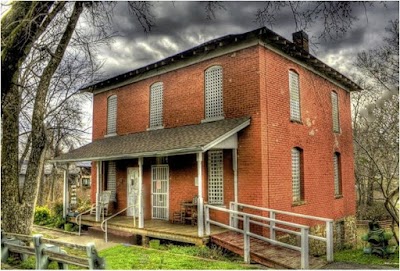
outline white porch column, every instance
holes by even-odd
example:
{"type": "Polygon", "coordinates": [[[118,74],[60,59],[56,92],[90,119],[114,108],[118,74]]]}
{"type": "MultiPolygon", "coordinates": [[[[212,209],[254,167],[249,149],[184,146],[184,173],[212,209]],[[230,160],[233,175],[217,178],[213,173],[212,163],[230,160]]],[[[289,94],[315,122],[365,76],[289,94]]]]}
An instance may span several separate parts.
{"type": "Polygon", "coordinates": [[[69,207],[69,203],[68,200],[69,196],[68,191],[68,178],[69,174],[68,169],[69,165],[67,162],[66,167],[65,171],[64,169],[64,174],[63,191],[63,218],[66,218],[69,207]]]}
{"type": "Polygon", "coordinates": [[[202,167],[203,153],[198,151],[197,156],[197,163],[198,177],[197,175],[198,181],[198,208],[197,206],[198,212],[198,236],[203,238],[204,234],[204,222],[203,209],[204,207],[203,190],[202,167]]]}
{"type": "Polygon", "coordinates": [[[138,158],[139,172],[139,191],[138,196],[139,208],[139,223],[138,227],[140,228],[144,228],[144,217],[143,198],[143,157],[139,157],[141,158],[138,158]]]}
{"type": "MultiPolygon", "coordinates": [[[[235,206],[234,210],[237,211],[238,211],[237,202],[238,204],[238,184],[237,161],[238,163],[237,154],[237,148],[233,148],[235,149],[232,149],[232,161],[233,165],[234,181],[234,198],[235,206]]],[[[234,225],[233,226],[237,228],[238,226],[238,221],[235,217],[234,221],[234,225]]]]}
{"type": "Polygon", "coordinates": [[[97,222],[100,221],[100,204],[99,206],[101,191],[101,183],[102,177],[101,179],[102,165],[102,161],[97,161],[96,164],[96,220],[97,222]]]}

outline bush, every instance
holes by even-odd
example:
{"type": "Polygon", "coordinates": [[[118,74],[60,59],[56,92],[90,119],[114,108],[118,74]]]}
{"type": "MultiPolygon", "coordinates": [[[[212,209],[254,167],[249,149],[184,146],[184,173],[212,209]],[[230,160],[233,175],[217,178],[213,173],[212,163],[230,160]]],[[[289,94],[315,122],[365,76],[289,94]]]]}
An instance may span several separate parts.
{"type": "Polygon", "coordinates": [[[45,206],[37,206],[35,209],[34,219],[34,223],[40,225],[44,225],[48,224],[50,219],[51,219],[50,210],[50,209],[45,206]]]}
{"type": "Polygon", "coordinates": [[[372,206],[359,205],[357,208],[357,219],[360,220],[374,220],[379,221],[391,219],[391,218],[386,209],[383,202],[374,202],[372,206]]]}

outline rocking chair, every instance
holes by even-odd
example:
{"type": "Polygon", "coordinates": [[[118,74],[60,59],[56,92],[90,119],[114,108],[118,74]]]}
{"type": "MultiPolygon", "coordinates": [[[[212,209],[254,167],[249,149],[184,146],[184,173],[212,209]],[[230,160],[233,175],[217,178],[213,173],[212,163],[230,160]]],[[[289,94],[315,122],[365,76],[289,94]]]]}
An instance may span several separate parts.
{"type": "MultiPolygon", "coordinates": [[[[100,196],[100,200],[98,203],[98,204],[100,207],[100,215],[107,216],[109,215],[108,210],[111,195],[111,191],[107,191],[109,190],[101,192],[100,196]]],[[[90,213],[95,215],[96,213],[96,204],[93,204],[91,208],[91,209],[90,213]]]]}

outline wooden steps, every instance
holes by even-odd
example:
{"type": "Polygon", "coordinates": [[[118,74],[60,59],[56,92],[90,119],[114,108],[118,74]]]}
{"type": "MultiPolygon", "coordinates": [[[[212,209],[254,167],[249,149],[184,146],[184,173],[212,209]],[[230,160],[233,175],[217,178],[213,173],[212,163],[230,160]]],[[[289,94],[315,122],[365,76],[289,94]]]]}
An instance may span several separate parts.
{"type": "MultiPolygon", "coordinates": [[[[250,238],[250,256],[251,260],[271,268],[280,269],[300,269],[300,252],[278,246],[273,245],[255,238],[250,238]]],[[[235,232],[227,232],[223,233],[217,234],[211,236],[211,242],[242,256],[243,256],[243,235],[235,232]]],[[[327,264],[326,259],[309,256],[309,269],[319,269],[327,264]]]]}

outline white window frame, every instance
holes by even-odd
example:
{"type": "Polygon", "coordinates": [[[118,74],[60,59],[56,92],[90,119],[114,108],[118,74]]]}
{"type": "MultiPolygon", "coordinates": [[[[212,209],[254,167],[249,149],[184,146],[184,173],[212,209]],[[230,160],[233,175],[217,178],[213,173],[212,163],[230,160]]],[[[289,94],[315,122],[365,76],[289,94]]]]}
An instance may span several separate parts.
{"type": "Polygon", "coordinates": [[[205,70],[204,84],[205,92],[205,117],[204,122],[210,121],[219,120],[224,118],[223,101],[223,70],[222,66],[216,65],[205,70]]]}
{"type": "Polygon", "coordinates": [[[335,197],[337,197],[342,196],[342,192],[341,175],[340,164],[341,160],[340,157],[340,153],[336,152],[335,152],[333,156],[334,175],[334,191],[335,197]]]}
{"type": "Polygon", "coordinates": [[[224,205],[224,182],[223,177],[224,173],[223,164],[223,150],[213,150],[208,152],[208,200],[209,204],[218,205],[224,205]]]}
{"type": "Polygon", "coordinates": [[[292,175],[292,199],[294,203],[303,201],[303,182],[302,173],[303,175],[302,168],[302,149],[295,147],[296,148],[292,148],[291,153],[292,175]]]}
{"type": "Polygon", "coordinates": [[[338,93],[334,91],[332,91],[331,94],[332,113],[332,118],[333,132],[338,133],[340,132],[340,123],[339,108],[339,104],[338,93]]]}
{"type": "Polygon", "coordinates": [[[150,100],[149,121],[149,129],[158,129],[163,128],[163,82],[158,82],[153,84],[152,84],[150,88],[150,100]]]}
{"type": "Polygon", "coordinates": [[[293,121],[297,122],[301,122],[301,118],[300,93],[300,89],[299,74],[293,70],[289,70],[289,85],[290,105],[290,120],[293,121]]]}
{"type": "Polygon", "coordinates": [[[112,95],[108,97],[107,102],[107,136],[112,136],[117,134],[117,95],[112,95]]]}
{"type": "Polygon", "coordinates": [[[114,161],[108,161],[107,176],[107,190],[110,191],[111,191],[110,201],[116,201],[116,183],[117,175],[116,162],[114,161]]]}

